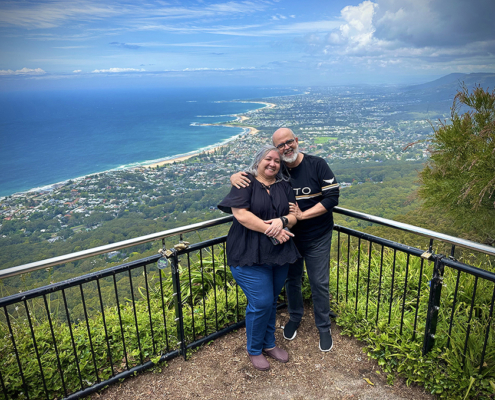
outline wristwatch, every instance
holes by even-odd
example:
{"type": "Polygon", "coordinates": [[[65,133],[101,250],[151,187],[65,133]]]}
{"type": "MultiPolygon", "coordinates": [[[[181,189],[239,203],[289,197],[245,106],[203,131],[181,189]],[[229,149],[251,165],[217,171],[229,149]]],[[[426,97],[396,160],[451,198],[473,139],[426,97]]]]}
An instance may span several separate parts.
{"type": "Polygon", "coordinates": [[[283,223],[283,227],[285,228],[288,224],[289,222],[287,217],[283,216],[279,218],[281,219],[283,223]]]}

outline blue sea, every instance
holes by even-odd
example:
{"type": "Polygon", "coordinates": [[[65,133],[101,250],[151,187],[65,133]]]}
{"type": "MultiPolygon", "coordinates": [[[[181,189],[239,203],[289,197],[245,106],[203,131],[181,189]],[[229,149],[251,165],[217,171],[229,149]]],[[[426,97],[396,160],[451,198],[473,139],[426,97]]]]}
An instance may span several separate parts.
{"type": "Polygon", "coordinates": [[[230,102],[234,100],[246,101],[296,93],[290,88],[236,88],[119,89],[16,92],[0,93],[0,196],[42,187],[93,173],[139,165],[187,153],[223,142],[243,132],[241,128],[201,126],[195,124],[226,122],[234,119],[233,115],[264,107],[256,103],[230,102]]]}

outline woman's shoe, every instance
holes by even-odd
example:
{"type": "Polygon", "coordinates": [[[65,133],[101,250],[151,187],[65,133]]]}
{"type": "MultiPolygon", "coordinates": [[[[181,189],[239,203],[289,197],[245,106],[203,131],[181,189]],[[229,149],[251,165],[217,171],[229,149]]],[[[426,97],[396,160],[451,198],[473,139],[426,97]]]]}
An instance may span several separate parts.
{"type": "Polygon", "coordinates": [[[261,371],[264,371],[269,370],[270,366],[269,362],[268,362],[263,354],[257,355],[252,355],[248,353],[248,355],[254,367],[255,368],[261,371]]]}
{"type": "Polygon", "coordinates": [[[268,356],[280,362],[284,363],[288,362],[289,358],[289,357],[288,353],[284,350],[280,348],[276,347],[272,348],[274,349],[266,349],[262,351],[268,356]]]}

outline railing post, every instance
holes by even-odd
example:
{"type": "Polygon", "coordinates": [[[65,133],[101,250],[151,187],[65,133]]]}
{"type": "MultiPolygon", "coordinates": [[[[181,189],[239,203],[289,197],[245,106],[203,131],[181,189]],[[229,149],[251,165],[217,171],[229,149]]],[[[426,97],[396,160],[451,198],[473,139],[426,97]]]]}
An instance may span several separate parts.
{"type": "Polygon", "coordinates": [[[172,255],[170,256],[173,287],[173,292],[175,311],[175,319],[177,330],[177,338],[181,341],[177,344],[179,345],[179,351],[183,356],[185,361],[187,358],[183,320],[181,292],[179,270],[179,261],[177,251],[174,247],[172,250],[171,248],[172,255]]]}
{"type": "Polygon", "coordinates": [[[433,276],[430,282],[430,289],[427,314],[425,329],[425,334],[423,346],[423,355],[427,354],[434,346],[436,330],[438,321],[438,317],[440,306],[441,291],[443,283],[444,265],[442,261],[443,255],[434,255],[434,263],[433,276]]]}

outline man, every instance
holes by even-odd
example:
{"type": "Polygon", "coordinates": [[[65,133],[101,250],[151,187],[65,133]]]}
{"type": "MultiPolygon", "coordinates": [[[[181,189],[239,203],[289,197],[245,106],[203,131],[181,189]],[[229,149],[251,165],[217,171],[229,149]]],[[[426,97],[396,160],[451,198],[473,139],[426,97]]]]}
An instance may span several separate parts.
{"type": "MultiPolygon", "coordinates": [[[[333,224],[332,209],[338,204],[339,186],[333,173],[322,158],[299,152],[298,139],[289,128],[280,128],[273,134],[272,139],[274,145],[279,151],[282,159],[290,172],[290,183],[295,193],[297,204],[290,204],[290,212],[296,216],[298,222],[293,229],[295,243],[303,258],[290,266],[286,284],[286,288],[290,318],[284,329],[284,338],[291,341],[295,338],[304,312],[302,292],[301,288],[304,263],[305,262],[311,288],[315,317],[315,322],[320,334],[319,346],[321,351],[329,351],[333,346],[330,326],[329,283],[329,263],[333,224]]],[[[250,184],[243,171],[230,177],[232,184],[237,187],[244,187],[250,184]]],[[[283,228],[283,221],[272,220],[267,222],[270,226],[265,233],[270,236],[278,235],[279,230],[283,228]]]]}

